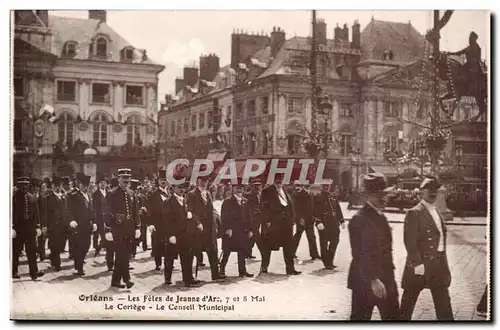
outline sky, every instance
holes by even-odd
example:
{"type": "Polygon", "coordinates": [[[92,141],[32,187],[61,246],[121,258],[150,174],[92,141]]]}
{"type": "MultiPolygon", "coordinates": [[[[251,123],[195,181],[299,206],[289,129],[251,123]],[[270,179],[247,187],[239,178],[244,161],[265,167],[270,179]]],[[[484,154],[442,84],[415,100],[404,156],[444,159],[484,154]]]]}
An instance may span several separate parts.
{"type": "MultiPolygon", "coordinates": [[[[159,99],[163,100],[165,94],[174,92],[174,81],[176,77],[182,77],[182,70],[185,65],[198,64],[200,54],[214,53],[219,56],[221,67],[230,63],[231,43],[231,34],[234,29],[242,29],[248,32],[263,33],[270,33],[274,26],[283,28],[288,38],[296,36],[311,36],[311,11],[271,11],[160,11],[107,11],[107,24],[135,47],[146,49],[149,57],[155,61],[165,66],[165,70],[160,74],[159,90],[159,99]]],[[[432,27],[433,15],[431,11],[396,11],[382,10],[376,11],[318,10],[317,19],[324,19],[327,24],[327,38],[333,38],[333,30],[338,22],[341,27],[345,22],[350,29],[355,20],[359,20],[362,31],[371,19],[410,23],[422,34],[432,27]]],[[[488,59],[490,48],[490,37],[489,12],[483,11],[460,10],[454,12],[449,22],[441,32],[441,49],[445,51],[457,51],[467,46],[469,33],[474,30],[479,36],[478,42],[482,48],[482,59],[488,59]]],[[[88,17],[88,11],[51,11],[51,15],[84,18],[88,17]]]]}

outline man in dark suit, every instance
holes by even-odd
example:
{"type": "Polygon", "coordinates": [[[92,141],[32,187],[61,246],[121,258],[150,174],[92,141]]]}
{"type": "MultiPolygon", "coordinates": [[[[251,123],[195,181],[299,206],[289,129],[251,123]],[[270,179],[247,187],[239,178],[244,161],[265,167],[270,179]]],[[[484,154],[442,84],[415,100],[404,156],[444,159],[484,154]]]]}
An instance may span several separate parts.
{"type": "Polygon", "coordinates": [[[222,248],[223,252],[220,267],[220,274],[225,276],[225,269],[231,252],[237,252],[238,258],[238,271],[240,277],[253,277],[254,275],[247,272],[245,262],[248,252],[248,247],[250,244],[250,239],[253,234],[249,214],[249,209],[247,204],[247,200],[243,198],[242,185],[239,183],[233,186],[233,195],[223,201],[221,209],[221,216],[222,232],[225,234],[222,238],[222,248]]]}
{"type": "MultiPolygon", "coordinates": [[[[69,257],[71,260],[72,258],[72,251],[73,253],[72,244],[72,232],[71,227],[67,226],[61,243],[63,252],[66,252],[66,245],[68,245],[69,257]]],[[[61,179],[61,191],[64,196],[66,196],[66,201],[69,194],[72,190],[74,186],[71,186],[71,178],[68,176],[62,176],[61,179]]]]}
{"type": "Polygon", "coordinates": [[[341,208],[337,199],[329,192],[328,185],[323,185],[322,188],[318,186],[314,187],[315,196],[314,197],[314,217],[316,220],[316,226],[319,232],[320,242],[321,258],[326,269],[330,270],[336,268],[334,261],[335,254],[339,241],[340,227],[344,227],[344,220],[341,208]]]}
{"type": "Polygon", "coordinates": [[[97,231],[97,225],[95,222],[91,196],[88,191],[88,187],[90,182],[90,177],[81,173],[77,173],[76,178],[77,187],[68,195],[68,202],[69,216],[70,220],[69,225],[73,232],[73,256],[76,275],[83,276],[85,275],[83,268],[85,257],[90,247],[91,236],[93,232],[97,231]]]}
{"type": "MultiPolygon", "coordinates": [[[[93,246],[95,250],[95,257],[99,255],[101,248],[106,247],[106,242],[104,238],[104,218],[106,205],[107,187],[107,181],[101,173],[97,175],[98,188],[94,191],[92,195],[92,199],[94,204],[94,216],[98,229],[93,235],[93,246]]],[[[106,249],[106,258],[108,270],[111,270],[113,266],[113,261],[111,255],[111,261],[108,255],[107,247],[106,249]]]]}
{"type": "Polygon", "coordinates": [[[364,185],[366,194],[366,201],[363,207],[352,218],[349,224],[349,231],[352,255],[352,259],[348,276],[348,288],[352,290],[351,320],[371,320],[374,305],[378,307],[382,320],[399,320],[399,312],[398,291],[394,275],[394,266],[392,252],[392,232],[386,217],[382,212],[386,203],[386,194],[392,188],[387,188],[387,181],[384,175],[380,173],[370,173],[364,176],[364,185]]]}
{"type": "Polygon", "coordinates": [[[147,203],[148,219],[148,230],[152,235],[152,251],[155,261],[155,270],[159,271],[161,268],[162,261],[165,257],[165,247],[166,225],[164,212],[167,210],[165,205],[170,195],[168,191],[167,184],[166,170],[161,169],[158,174],[159,187],[150,196],[147,203]]]}
{"type": "Polygon", "coordinates": [[[57,177],[53,177],[52,183],[47,183],[48,189],[51,185],[50,193],[46,196],[44,203],[44,210],[42,214],[45,218],[45,222],[47,225],[47,234],[49,242],[50,256],[51,266],[57,271],[61,270],[61,259],[60,255],[63,251],[64,247],[63,246],[66,230],[69,225],[67,197],[61,190],[61,179],[57,177]]]}
{"type": "Polygon", "coordinates": [[[252,255],[253,246],[256,244],[260,252],[261,247],[260,228],[262,223],[261,214],[261,206],[262,196],[261,189],[262,187],[260,179],[252,178],[250,180],[251,188],[251,192],[246,195],[248,211],[248,215],[252,233],[253,233],[252,237],[250,238],[250,242],[248,250],[248,259],[255,259],[255,256],[252,255]]]}
{"type": "Polygon", "coordinates": [[[43,272],[38,271],[37,260],[37,239],[41,234],[39,207],[37,199],[33,194],[29,193],[30,178],[26,177],[19,177],[17,180],[17,190],[14,192],[12,205],[13,215],[13,221],[12,233],[13,243],[12,278],[21,278],[18,274],[19,257],[23,248],[25,248],[28,261],[30,278],[34,281],[43,276],[43,272]]]}
{"type": "Polygon", "coordinates": [[[39,179],[31,178],[30,183],[31,192],[33,196],[37,199],[39,213],[40,223],[40,227],[42,231],[41,235],[37,237],[37,252],[40,262],[44,261],[46,257],[46,248],[47,236],[46,229],[47,225],[45,221],[45,217],[43,217],[43,205],[45,197],[45,188],[42,192],[42,183],[39,179]]]}
{"type": "Polygon", "coordinates": [[[294,253],[294,257],[296,257],[296,253],[303,233],[305,230],[309,248],[309,253],[312,260],[319,259],[319,256],[316,239],[314,228],[313,209],[313,198],[305,185],[297,185],[296,189],[293,195],[293,201],[295,209],[295,213],[296,231],[294,237],[295,242],[294,253]]]}
{"type": "Polygon", "coordinates": [[[291,198],[287,192],[282,188],[283,177],[280,173],[275,176],[275,183],[263,189],[262,196],[262,222],[263,222],[261,235],[262,241],[262,256],[261,273],[267,273],[270,262],[271,251],[278,251],[282,246],[287,275],[298,275],[302,273],[295,270],[293,258],[295,242],[293,238],[294,214],[294,209],[291,198]]]}
{"type": "Polygon", "coordinates": [[[419,187],[422,193],[422,201],[406,213],[404,228],[404,240],[407,253],[406,265],[403,273],[402,282],[403,294],[401,304],[401,319],[410,320],[417,300],[421,290],[429,287],[433,298],[436,315],[438,320],[453,320],[453,314],[448,289],[451,282],[451,276],[446,254],[446,228],[442,216],[435,206],[437,191],[441,185],[436,177],[426,177],[419,187]]]}
{"type": "Polygon", "coordinates": [[[135,284],[131,281],[129,266],[130,250],[130,242],[134,239],[140,238],[140,224],[137,219],[136,207],[133,198],[133,193],[128,187],[131,175],[131,170],[124,168],[118,170],[118,181],[119,185],[108,193],[107,198],[107,215],[105,218],[105,239],[113,242],[115,250],[115,263],[111,283],[111,287],[123,288],[125,287],[130,288],[135,284]],[[125,284],[121,284],[122,279],[125,284]]]}
{"type": "Polygon", "coordinates": [[[200,251],[206,251],[209,261],[211,270],[212,280],[220,280],[226,277],[218,273],[218,261],[217,257],[218,253],[217,240],[217,225],[212,200],[210,193],[206,190],[208,177],[202,177],[197,179],[197,188],[194,189],[187,194],[187,201],[188,211],[192,212],[194,219],[199,223],[198,228],[201,232],[199,234],[199,243],[200,251]]]}

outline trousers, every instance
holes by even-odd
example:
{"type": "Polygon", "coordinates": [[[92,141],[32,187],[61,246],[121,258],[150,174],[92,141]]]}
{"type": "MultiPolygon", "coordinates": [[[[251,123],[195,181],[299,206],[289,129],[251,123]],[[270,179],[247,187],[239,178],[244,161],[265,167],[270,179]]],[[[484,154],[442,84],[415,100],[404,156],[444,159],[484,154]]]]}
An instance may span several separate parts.
{"type": "Polygon", "coordinates": [[[297,229],[294,238],[295,243],[294,250],[294,255],[296,255],[296,252],[300,243],[301,238],[304,231],[306,232],[306,236],[308,241],[309,249],[309,253],[311,258],[319,258],[319,256],[314,228],[314,226],[310,226],[306,227],[297,225],[297,229]]]}
{"type": "Polygon", "coordinates": [[[357,321],[366,321],[371,319],[374,307],[376,306],[379,310],[382,320],[399,320],[399,310],[398,291],[396,282],[394,280],[390,281],[385,281],[384,284],[386,289],[387,295],[386,299],[381,299],[375,296],[371,290],[353,289],[352,294],[351,313],[350,320],[357,321]]]}

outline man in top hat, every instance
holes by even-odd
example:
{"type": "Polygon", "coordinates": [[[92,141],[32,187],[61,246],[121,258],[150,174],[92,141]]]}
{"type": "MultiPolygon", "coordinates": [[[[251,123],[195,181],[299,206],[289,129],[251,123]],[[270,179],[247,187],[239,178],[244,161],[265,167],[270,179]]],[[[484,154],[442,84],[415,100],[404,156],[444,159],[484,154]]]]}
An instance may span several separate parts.
{"type": "Polygon", "coordinates": [[[314,216],[319,233],[320,241],[321,258],[326,269],[330,270],[336,268],[334,261],[336,251],[339,241],[340,227],[344,227],[344,220],[341,208],[337,199],[329,190],[329,185],[322,185],[322,187],[316,186],[314,188],[315,193],[314,200],[314,216]]]}
{"type": "MultiPolygon", "coordinates": [[[[106,246],[106,241],[104,237],[104,221],[106,210],[107,183],[107,181],[103,175],[99,173],[97,176],[97,183],[98,187],[92,194],[93,206],[94,216],[98,229],[93,235],[93,246],[95,250],[95,257],[99,255],[102,248],[106,246]]],[[[112,260],[111,263],[111,268],[107,257],[108,270],[112,270],[112,260]]]]}
{"type": "Polygon", "coordinates": [[[17,189],[13,195],[13,225],[12,229],[13,249],[12,274],[13,278],[21,278],[18,274],[19,256],[25,246],[28,261],[30,278],[35,281],[39,277],[43,276],[42,272],[38,271],[37,262],[37,239],[41,234],[39,208],[37,198],[29,192],[30,179],[27,177],[19,177],[17,180],[17,189]]]}
{"type": "MultiPolygon", "coordinates": [[[[187,195],[187,200],[188,210],[199,224],[198,227],[199,231],[199,243],[200,251],[206,251],[209,261],[211,270],[212,280],[220,280],[226,278],[225,276],[219,274],[218,269],[218,261],[217,257],[218,253],[217,240],[217,225],[212,199],[207,189],[208,176],[197,178],[197,188],[190,191],[187,195]]],[[[197,254],[197,259],[199,255],[202,255],[202,252],[197,254]]],[[[198,266],[200,261],[201,260],[197,260],[198,266]]]]}
{"type": "Polygon", "coordinates": [[[250,239],[253,235],[250,221],[248,205],[246,205],[247,200],[243,196],[243,186],[240,182],[233,186],[233,195],[223,201],[221,209],[221,214],[222,230],[224,234],[222,241],[222,258],[220,264],[220,274],[225,276],[225,269],[231,252],[237,252],[238,264],[239,277],[253,277],[254,275],[247,272],[245,262],[248,252],[248,248],[250,244],[250,239]]]}
{"type": "Polygon", "coordinates": [[[46,223],[43,221],[45,220],[43,216],[41,216],[42,212],[43,204],[42,181],[35,178],[30,178],[30,189],[32,194],[37,200],[40,217],[40,226],[42,230],[42,234],[37,238],[37,254],[41,262],[45,260],[46,240],[47,242],[46,231],[46,223]]]}
{"type": "Polygon", "coordinates": [[[421,201],[406,213],[404,228],[404,240],[407,253],[406,265],[403,273],[402,282],[403,294],[401,304],[401,319],[410,321],[420,291],[425,288],[429,288],[433,298],[436,315],[438,320],[453,320],[453,314],[448,289],[451,282],[451,276],[446,253],[446,227],[440,213],[434,204],[436,200],[437,192],[441,185],[436,177],[430,176],[424,179],[420,186],[422,197],[421,201]]]}
{"type": "Polygon", "coordinates": [[[144,196],[139,193],[140,183],[139,179],[130,179],[130,188],[134,194],[134,199],[135,207],[137,211],[137,219],[141,227],[141,235],[138,239],[134,239],[131,243],[131,254],[132,258],[135,258],[137,250],[137,246],[138,246],[142,238],[142,223],[145,218],[147,209],[145,205],[146,201],[144,196]]]}
{"type": "MultiPolygon", "coordinates": [[[[65,252],[66,245],[68,245],[69,253],[69,258],[72,259],[72,254],[73,250],[72,245],[72,231],[70,227],[68,226],[65,231],[62,244],[63,246],[63,252],[65,252]]],[[[71,178],[68,176],[62,176],[61,179],[61,191],[67,198],[72,189],[73,189],[72,182],[71,178]]]]}
{"type": "Polygon", "coordinates": [[[260,237],[261,215],[261,204],[262,200],[261,193],[262,186],[261,181],[257,178],[250,178],[251,191],[245,196],[247,200],[246,204],[248,208],[248,215],[252,233],[254,233],[250,239],[250,243],[248,249],[248,259],[255,259],[252,253],[254,244],[256,244],[260,252],[261,246],[260,237]]]}
{"type": "Polygon", "coordinates": [[[263,189],[262,196],[262,220],[263,222],[261,235],[262,239],[262,256],[261,273],[267,273],[270,262],[271,251],[278,251],[282,246],[287,275],[298,275],[302,273],[295,269],[293,258],[295,243],[293,237],[294,215],[294,209],[292,199],[283,187],[283,174],[276,174],[274,184],[263,189]]]}
{"type": "Polygon", "coordinates": [[[387,194],[393,187],[388,188],[385,176],[381,173],[370,173],[364,176],[364,187],[367,194],[365,204],[352,218],[349,224],[349,230],[352,258],[348,276],[348,288],[352,290],[351,320],[370,320],[374,306],[378,307],[382,320],[398,320],[399,313],[398,291],[394,275],[394,266],[392,252],[392,232],[387,219],[382,211],[386,203],[387,194]]]}
{"type": "Polygon", "coordinates": [[[158,180],[158,188],[152,193],[147,202],[148,218],[148,231],[151,232],[152,242],[152,251],[155,261],[156,270],[159,271],[161,268],[162,261],[165,257],[165,243],[166,229],[165,216],[166,208],[165,204],[169,197],[167,183],[166,170],[160,168],[158,180]]]}
{"type": "Polygon", "coordinates": [[[77,173],[75,188],[68,194],[68,202],[69,216],[70,220],[69,225],[73,232],[73,257],[76,271],[76,275],[81,276],[85,275],[83,268],[85,257],[90,247],[91,236],[93,232],[97,231],[97,224],[95,223],[92,198],[88,188],[90,181],[90,177],[81,173],[77,173]]]}
{"type": "Polygon", "coordinates": [[[60,255],[64,249],[64,241],[66,230],[69,225],[68,216],[67,196],[62,192],[61,185],[61,178],[54,176],[52,182],[46,184],[50,192],[44,199],[42,215],[45,219],[44,221],[47,225],[48,244],[50,251],[50,258],[51,266],[57,271],[61,270],[61,259],[60,255]]]}
{"type": "Polygon", "coordinates": [[[294,251],[294,255],[296,258],[296,253],[303,233],[305,230],[309,248],[309,253],[312,260],[319,259],[319,256],[316,239],[314,228],[313,209],[313,198],[306,185],[297,185],[293,195],[293,200],[295,208],[295,212],[296,232],[294,236],[295,244],[294,251]]]}
{"type": "Polygon", "coordinates": [[[116,255],[111,284],[112,287],[123,288],[125,287],[130,288],[135,284],[131,281],[129,266],[130,248],[130,242],[134,239],[140,238],[140,225],[138,221],[136,207],[133,197],[133,191],[128,188],[132,170],[124,168],[118,170],[118,179],[119,185],[108,193],[107,198],[107,209],[108,211],[105,223],[105,239],[113,242],[116,255]],[[125,284],[121,284],[122,279],[125,284]]]}
{"type": "Polygon", "coordinates": [[[142,250],[145,251],[149,250],[147,243],[147,216],[148,218],[147,204],[149,196],[146,187],[143,185],[139,185],[137,189],[136,195],[138,204],[139,214],[139,220],[141,224],[141,233],[140,242],[142,245],[142,250]]]}

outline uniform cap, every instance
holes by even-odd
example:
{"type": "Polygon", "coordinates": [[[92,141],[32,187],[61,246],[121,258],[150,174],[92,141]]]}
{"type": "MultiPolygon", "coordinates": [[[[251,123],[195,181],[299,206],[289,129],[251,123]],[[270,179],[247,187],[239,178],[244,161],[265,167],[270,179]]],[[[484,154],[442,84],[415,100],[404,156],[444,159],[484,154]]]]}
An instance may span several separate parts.
{"type": "Polygon", "coordinates": [[[30,178],[26,176],[21,176],[23,177],[18,177],[17,179],[17,183],[20,184],[29,184],[30,182],[30,178]]]}
{"type": "Polygon", "coordinates": [[[131,175],[131,169],[127,168],[120,168],[122,169],[118,169],[117,174],[117,176],[121,176],[130,177],[131,175]]]}

